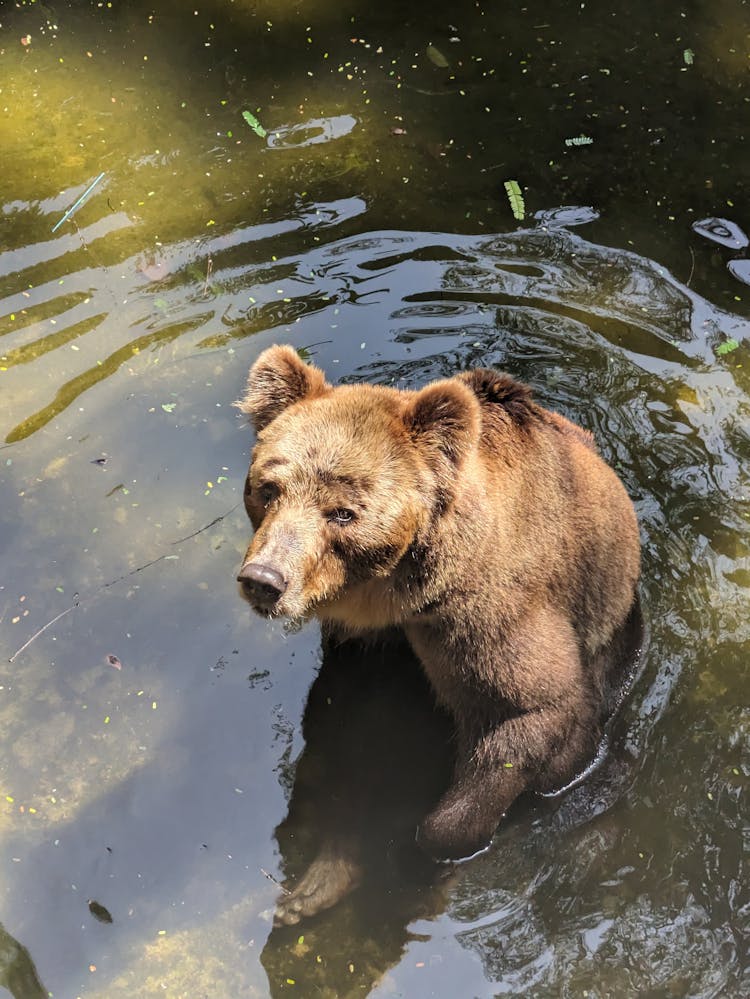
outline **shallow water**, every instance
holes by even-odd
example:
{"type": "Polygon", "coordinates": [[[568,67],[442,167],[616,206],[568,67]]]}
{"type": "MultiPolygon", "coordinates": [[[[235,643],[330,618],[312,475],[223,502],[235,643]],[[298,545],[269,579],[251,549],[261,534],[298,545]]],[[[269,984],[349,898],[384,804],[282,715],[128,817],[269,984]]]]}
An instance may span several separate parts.
{"type": "Polygon", "coordinates": [[[750,228],[743,131],[750,22],[739,4],[696,4],[656,16],[645,3],[625,15],[547,3],[498,11],[431,4],[430,13],[318,3],[172,4],[22,4],[0,11],[0,126],[3,206],[0,222],[0,711],[5,748],[0,765],[0,982],[15,996],[251,995],[504,996],[740,996],[747,993],[746,787],[750,416],[747,288],[726,266],[744,255],[692,232],[692,222],[716,215],[750,228]],[[232,580],[250,533],[240,499],[252,435],[231,409],[254,357],[274,341],[302,347],[336,379],[412,386],[478,364],[505,368],[532,385],[539,399],[590,428],[637,503],[644,545],[643,605],[649,634],[637,683],[613,730],[610,758],[592,778],[560,799],[521,802],[485,854],[436,880],[408,847],[416,805],[441,778],[446,733],[417,677],[365,656],[348,671],[323,671],[301,733],[302,712],[321,661],[316,627],[291,630],[251,617],[232,580]],[[335,909],[298,928],[270,932],[276,883],[308,862],[320,827],[342,805],[333,792],[355,780],[371,877],[335,909]],[[528,218],[514,222],[502,183],[513,178],[524,188],[528,218]],[[68,222],[53,228],[102,170],[106,175],[68,222]],[[241,118],[249,109],[269,132],[261,139],[241,118]],[[97,922],[87,902],[103,904],[114,922],[97,922]]]}

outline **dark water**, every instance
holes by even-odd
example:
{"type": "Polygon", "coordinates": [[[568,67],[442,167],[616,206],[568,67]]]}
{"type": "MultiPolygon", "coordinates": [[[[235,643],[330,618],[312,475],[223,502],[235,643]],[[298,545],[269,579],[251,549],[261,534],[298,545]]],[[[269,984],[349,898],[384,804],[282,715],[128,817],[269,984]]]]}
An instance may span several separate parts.
{"type": "Polygon", "coordinates": [[[739,1],[616,8],[558,2],[530,5],[279,3],[7,3],[0,11],[0,438],[0,711],[4,750],[0,767],[0,983],[15,997],[335,996],[738,997],[748,994],[746,832],[750,420],[748,290],[742,280],[744,254],[693,233],[692,222],[717,215],[750,230],[746,142],[750,13],[739,1]],[[562,798],[521,802],[480,859],[436,877],[410,848],[411,828],[445,773],[445,726],[410,663],[371,652],[321,667],[316,627],[293,632],[250,616],[232,581],[250,533],[240,501],[251,436],[230,408],[258,351],[276,341],[306,348],[334,379],[415,386],[474,364],[504,367],[532,385],[539,399],[590,428],[637,503],[644,544],[643,606],[649,635],[639,679],[613,730],[610,758],[593,778],[562,798]],[[333,910],[299,927],[270,931],[278,878],[300,876],[321,833],[344,821],[361,830],[366,881],[333,910]],[[524,190],[527,218],[514,221],[502,183],[515,178],[524,190]],[[105,176],[68,223],[50,230],[103,170],[105,176]],[[241,118],[249,109],[269,131],[263,140],[241,118]],[[96,920],[88,901],[104,905],[114,922],[96,920]]]}

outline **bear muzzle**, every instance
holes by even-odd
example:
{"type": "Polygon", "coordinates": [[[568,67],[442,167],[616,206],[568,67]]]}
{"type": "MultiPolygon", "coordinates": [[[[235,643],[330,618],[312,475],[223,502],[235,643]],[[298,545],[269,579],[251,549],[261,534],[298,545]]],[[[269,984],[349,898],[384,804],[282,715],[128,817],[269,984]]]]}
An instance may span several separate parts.
{"type": "Polygon", "coordinates": [[[236,580],[241,584],[245,595],[256,610],[266,614],[273,612],[279,601],[287,589],[287,582],[279,572],[271,567],[257,562],[247,562],[242,567],[236,580]]]}

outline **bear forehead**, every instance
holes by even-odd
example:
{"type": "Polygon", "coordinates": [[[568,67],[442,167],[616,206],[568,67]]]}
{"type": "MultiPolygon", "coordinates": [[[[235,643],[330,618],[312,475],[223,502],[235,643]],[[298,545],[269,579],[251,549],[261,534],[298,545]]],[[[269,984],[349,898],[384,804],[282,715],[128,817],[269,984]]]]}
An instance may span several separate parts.
{"type": "Polygon", "coordinates": [[[287,457],[311,455],[312,450],[335,461],[362,455],[389,456],[398,448],[408,448],[407,432],[400,417],[400,409],[386,396],[365,391],[366,386],[341,387],[322,398],[302,401],[282,412],[257,438],[263,450],[285,450],[287,457]]]}
{"type": "Polygon", "coordinates": [[[291,407],[280,415],[259,434],[253,463],[259,475],[270,472],[279,477],[302,476],[324,482],[364,481],[413,462],[412,447],[400,416],[400,407],[394,406],[390,400],[364,391],[365,385],[339,388],[326,397],[304,401],[291,407]]]}

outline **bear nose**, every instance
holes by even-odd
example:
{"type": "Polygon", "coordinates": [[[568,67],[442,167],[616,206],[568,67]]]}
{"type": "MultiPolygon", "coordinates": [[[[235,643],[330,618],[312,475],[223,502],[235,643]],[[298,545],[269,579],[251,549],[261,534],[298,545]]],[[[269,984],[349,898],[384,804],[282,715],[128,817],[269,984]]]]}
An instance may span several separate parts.
{"type": "Polygon", "coordinates": [[[256,602],[268,606],[277,602],[286,590],[287,583],[279,572],[268,566],[258,563],[250,563],[243,565],[237,578],[243,586],[248,596],[256,602]]]}

